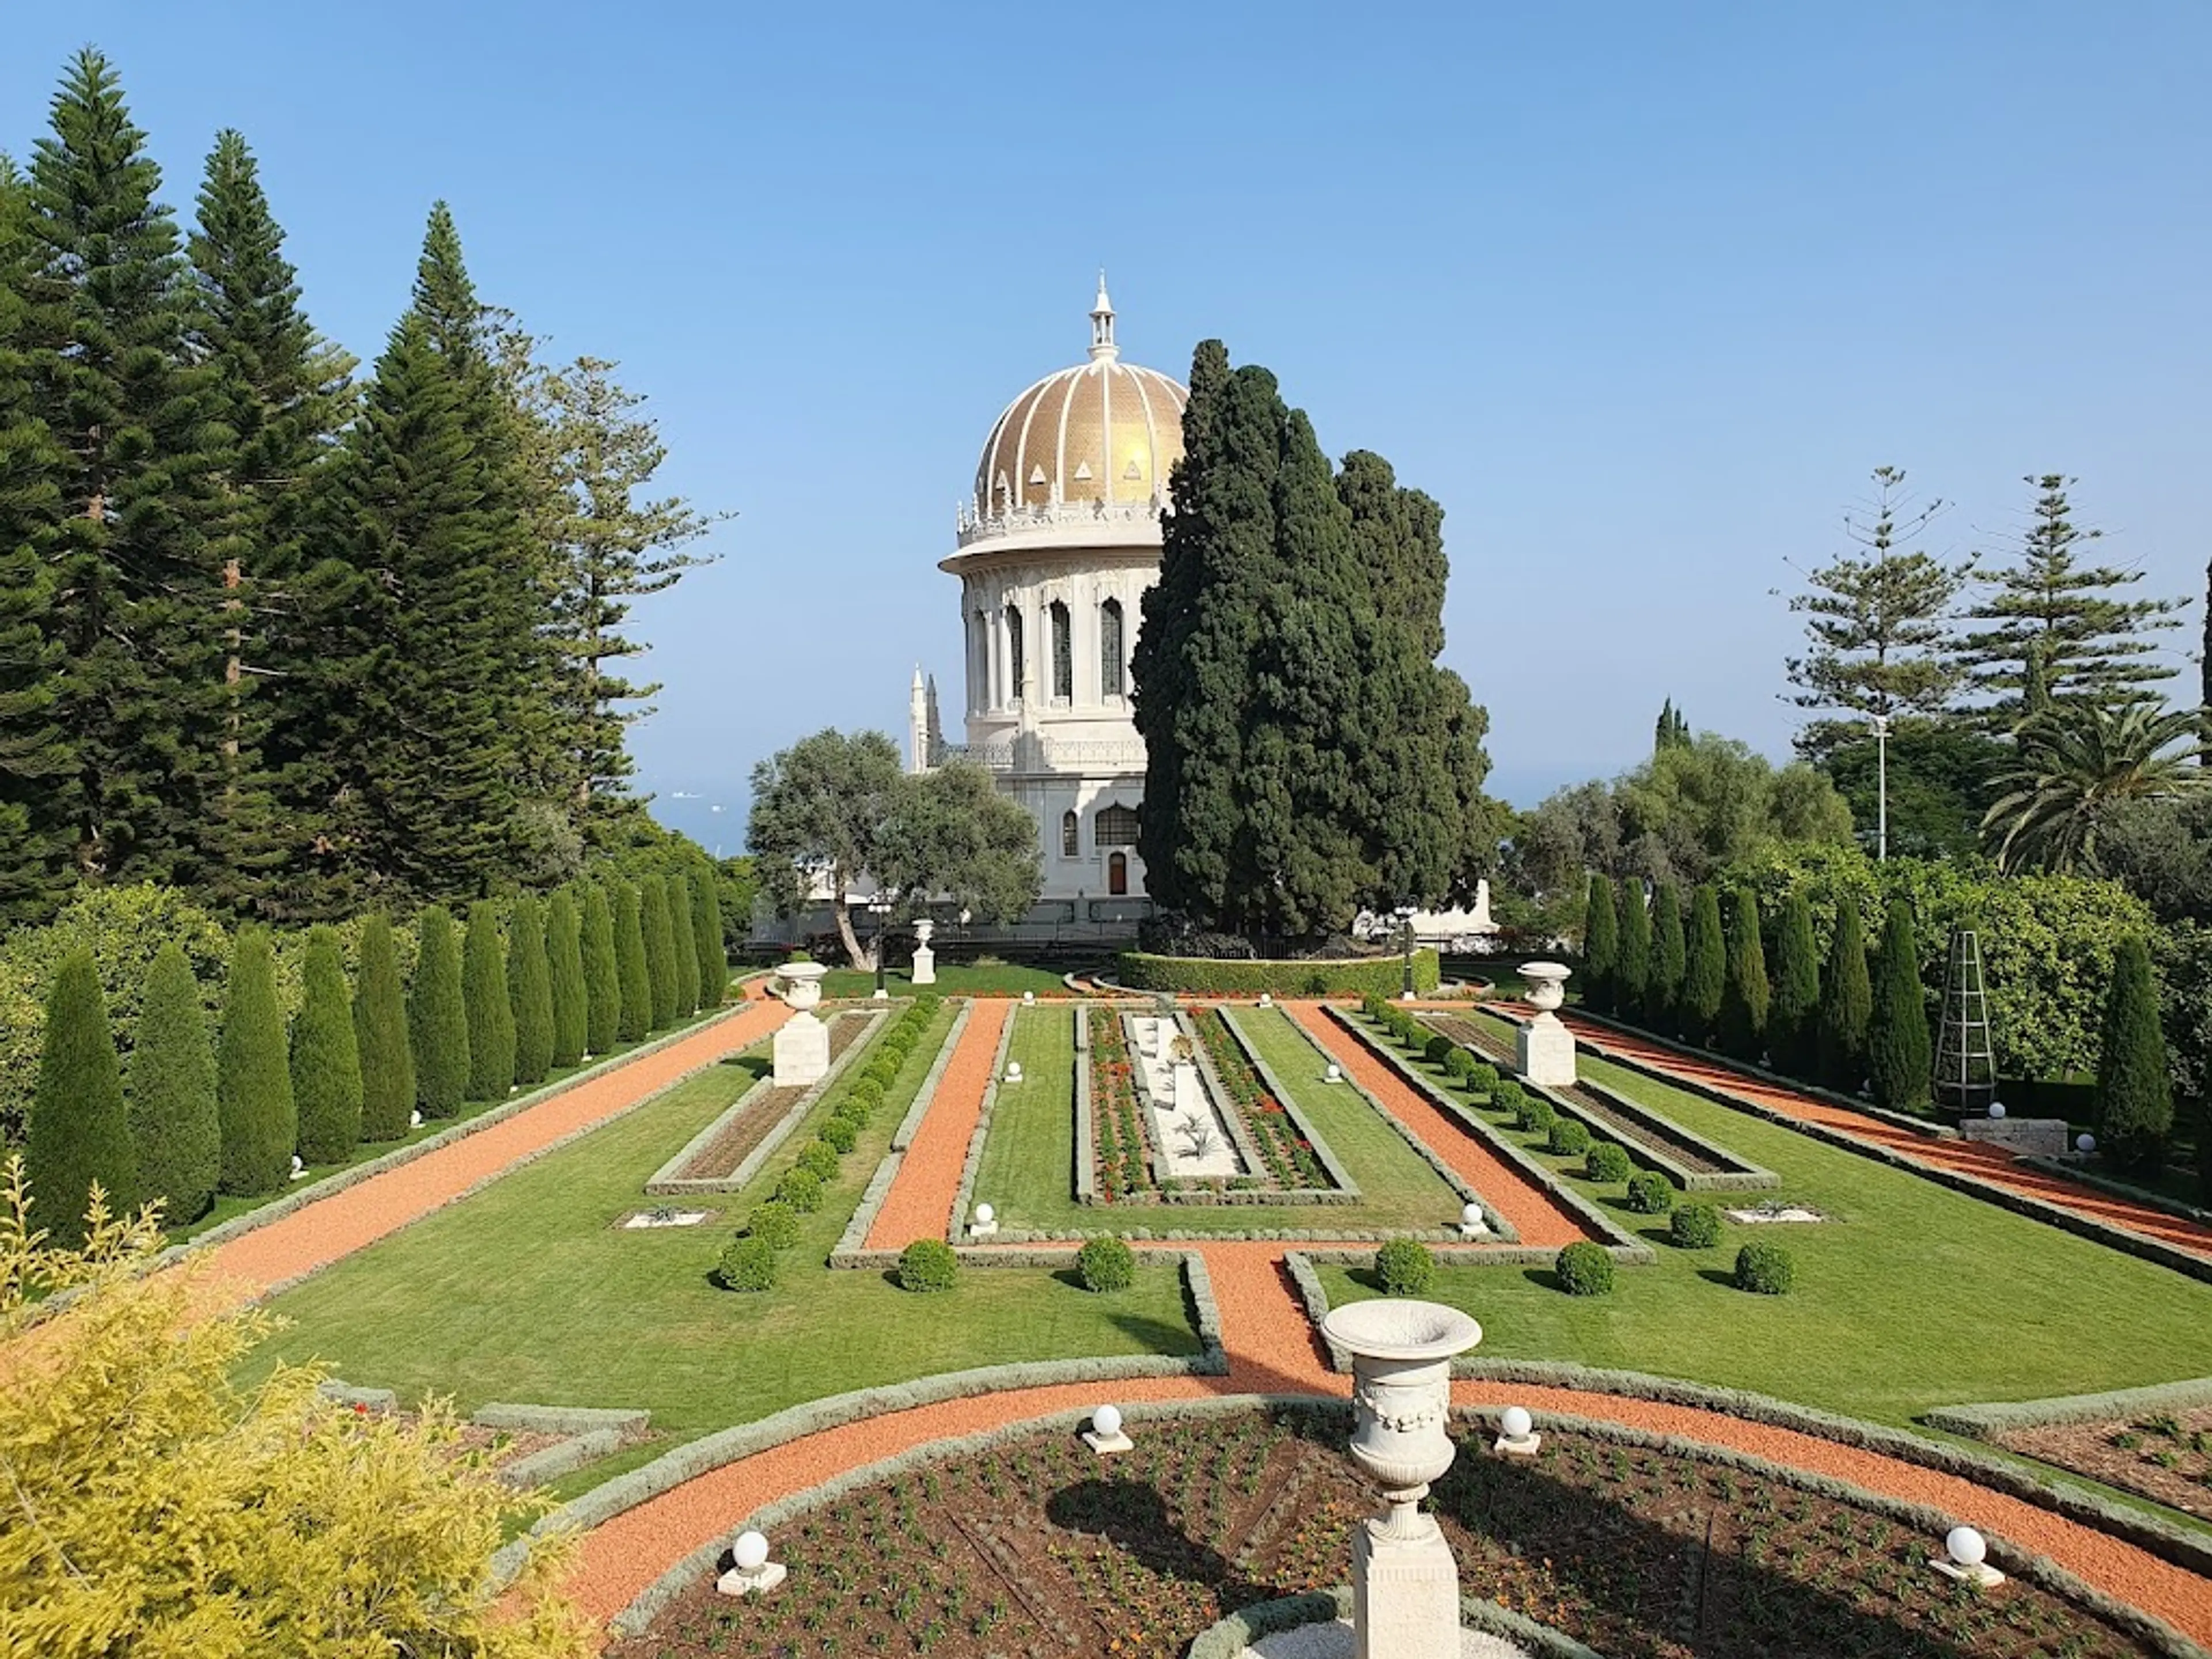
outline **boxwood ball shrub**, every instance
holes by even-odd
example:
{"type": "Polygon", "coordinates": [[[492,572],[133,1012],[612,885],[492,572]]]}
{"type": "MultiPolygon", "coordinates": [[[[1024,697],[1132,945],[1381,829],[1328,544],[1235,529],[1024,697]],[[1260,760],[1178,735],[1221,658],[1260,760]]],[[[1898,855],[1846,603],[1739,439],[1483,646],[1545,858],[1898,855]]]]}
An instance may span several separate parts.
{"type": "Polygon", "coordinates": [[[769,1200],[756,1206],[748,1218],[744,1234],[763,1240],[772,1248],[779,1250],[791,1247],[797,1240],[799,1226],[798,1213],[788,1205],[778,1200],[769,1200]]]}
{"type": "Polygon", "coordinates": [[[738,1291],[763,1291],[774,1288],[777,1270],[776,1249],[765,1238],[748,1234],[734,1239],[724,1249],[718,1265],[718,1274],[725,1288],[738,1291]]]}
{"type": "Polygon", "coordinates": [[[851,1152],[857,1140],[857,1129],[850,1120],[842,1115],[833,1115],[818,1132],[817,1139],[834,1153],[840,1154],[851,1152]]]}
{"type": "Polygon", "coordinates": [[[835,1177],[838,1168],[838,1155],[836,1149],[817,1139],[803,1149],[798,1157],[794,1168],[813,1174],[818,1181],[825,1183],[835,1177]]]}
{"type": "Polygon", "coordinates": [[[775,1190],[775,1196],[789,1205],[792,1209],[802,1214],[811,1213],[819,1207],[823,1200],[822,1182],[817,1176],[807,1169],[795,1166],[784,1174],[775,1190]]]}
{"type": "Polygon", "coordinates": [[[1626,1149],[1613,1142],[1607,1141],[1595,1143],[1589,1147],[1585,1162],[1586,1173],[1590,1180],[1605,1185],[1630,1181],[1635,1171],[1633,1162],[1626,1149]]]}
{"type": "Polygon", "coordinates": [[[1676,1248],[1697,1249],[1712,1249],[1720,1242],[1722,1225],[1717,1206],[1707,1202],[1698,1201],[1681,1205],[1672,1212],[1669,1226],[1669,1243],[1676,1248]]]}
{"type": "Polygon", "coordinates": [[[1594,1296],[1609,1294],[1614,1287],[1614,1266],[1613,1259],[1602,1246],[1588,1240],[1571,1243],[1561,1249],[1555,1259],[1554,1267],[1565,1291],[1574,1296],[1594,1296]]]}
{"type": "Polygon", "coordinates": [[[872,1109],[884,1099],[885,1091],[883,1085],[866,1076],[855,1083],[846,1097],[847,1102],[858,1105],[864,1109],[872,1109]]]}
{"type": "Polygon", "coordinates": [[[1666,1213],[1674,1206],[1674,1189],[1665,1176],[1656,1170],[1644,1170],[1633,1175],[1627,1182],[1626,1201],[1629,1208],[1638,1213],[1654,1214],[1666,1213]]]}
{"type": "Polygon", "coordinates": [[[1432,1034],[1426,1036],[1422,1044],[1423,1057],[1431,1064],[1441,1066],[1447,1065],[1457,1047],[1449,1039],[1439,1034],[1432,1034]]]}
{"type": "Polygon", "coordinates": [[[1130,1287],[1135,1278],[1135,1261],[1130,1247],[1119,1237],[1105,1237],[1088,1240],[1077,1253],[1077,1267],[1086,1289],[1094,1292],[1120,1291],[1130,1287]]]}
{"type": "Polygon", "coordinates": [[[1778,1243],[1766,1241],[1755,1241],[1741,1247],[1735,1263],[1734,1283],[1737,1288],[1759,1294],[1778,1295],[1789,1292],[1794,1285],[1794,1260],[1786,1248],[1778,1243]]]}
{"type": "Polygon", "coordinates": [[[1491,1091],[1491,1103],[1493,1109],[1511,1115],[1517,1121],[1524,1103],[1528,1097],[1519,1081],[1510,1079],[1503,1079],[1496,1082],[1491,1091]]]}
{"type": "Polygon", "coordinates": [[[898,1283],[903,1290],[925,1293],[952,1290],[958,1273],[958,1262],[951,1247],[941,1240],[923,1238],[913,1241],[902,1252],[897,1270],[898,1283]]]}
{"type": "Polygon", "coordinates": [[[1453,1046],[1444,1057],[1443,1065],[1448,1075],[1463,1086],[1470,1082],[1478,1062],[1472,1052],[1463,1048],[1453,1046]]]}
{"type": "Polygon", "coordinates": [[[1376,1271],[1384,1291],[1390,1296],[1418,1297],[1432,1289],[1437,1267],[1432,1252],[1420,1241],[1409,1238],[1394,1238],[1384,1243],[1376,1251],[1376,1271]]]}
{"type": "Polygon", "coordinates": [[[1470,1091],[1488,1095],[1495,1104],[1501,1085],[1498,1073],[1494,1066],[1476,1059],[1470,1052],[1467,1082],[1470,1091]]]}
{"type": "Polygon", "coordinates": [[[1520,1128],[1528,1133],[1548,1133],[1556,1120],[1557,1113],[1549,1102],[1537,1097],[1524,1096],[1516,1109],[1516,1122],[1520,1128]]]}
{"type": "Polygon", "coordinates": [[[1571,1157],[1583,1154],[1589,1149],[1592,1139],[1589,1129],[1578,1121],[1558,1117],[1550,1126],[1547,1146],[1553,1155],[1571,1157]]]}

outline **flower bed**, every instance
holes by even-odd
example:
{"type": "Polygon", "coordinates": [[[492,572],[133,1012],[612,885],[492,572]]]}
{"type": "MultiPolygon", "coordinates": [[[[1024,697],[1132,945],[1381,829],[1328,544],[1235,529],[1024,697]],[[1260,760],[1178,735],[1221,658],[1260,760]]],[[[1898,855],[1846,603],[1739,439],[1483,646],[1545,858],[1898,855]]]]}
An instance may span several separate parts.
{"type": "Polygon", "coordinates": [[[2190,1410],[2164,1410],[2102,1420],[2052,1423],[2010,1430],[1992,1437],[1997,1444],[2047,1463],[2136,1493],[2202,1518],[2212,1518],[2212,1407],[2190,1410]]]}
{"type": "Polygon", "coordinates": [[[1233,1109],[1239,1113],[1267,1170],[1272,1186],[1280,1188],[1329,1188],[1334,1185],[1310,1144],[1281,1104],[1267,1090],[1231,1030],[1221,1009],[1210,1008],[1199,1014],[1193,1024],[1233,1109]]]}
{"type": "Polygon", "coordinates": [[[1133,1077],[1133,1066],[1119,1012],[1109,1006],[1095,1006],[1087,1012],[1095,1193],[1106,1203],[1125,1200],[1135,1194],[1158,1191],[1133,1077]]]}

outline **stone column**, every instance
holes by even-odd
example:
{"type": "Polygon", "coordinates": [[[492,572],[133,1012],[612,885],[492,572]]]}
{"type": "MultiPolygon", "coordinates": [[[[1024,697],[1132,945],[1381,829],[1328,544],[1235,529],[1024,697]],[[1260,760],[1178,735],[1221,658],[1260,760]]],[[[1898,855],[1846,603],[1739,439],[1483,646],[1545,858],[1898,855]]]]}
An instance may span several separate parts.
{"type": "Polygon", "coordinates": [[[1564,1000],[1564,983],[1571,971],[1558,963],[1536,962],[1522,964],[1520,972],[1529,986],[1525,1000],[1538,1011],[1535,1018],[1520,1029],[1517,1037],[1518,1070],[1531,1083],[1554,1087],[1572,1086],[1577,1080],[1574,1036],[1555,1016],[1564,1000]]]}
{"type": "Polygon", "coordinates": [[[922,918],[915,922],[917,942],[912,954],[910,982],[916,986],[934,984],[933,952],[930,946],[934,924],[933,919],[922,918]]]}
{"type": "Polygon", "coordinates": [[[775,1087],[803,1087],[822,1080],[829,1068],[830,1059],[827,1026],[811,1012],[821,999],[821,980],[826,970],[822,963],[787,963],[780,971],[778,994],[795,1012],[776,1032],[773,1042],[775,1087]]]}

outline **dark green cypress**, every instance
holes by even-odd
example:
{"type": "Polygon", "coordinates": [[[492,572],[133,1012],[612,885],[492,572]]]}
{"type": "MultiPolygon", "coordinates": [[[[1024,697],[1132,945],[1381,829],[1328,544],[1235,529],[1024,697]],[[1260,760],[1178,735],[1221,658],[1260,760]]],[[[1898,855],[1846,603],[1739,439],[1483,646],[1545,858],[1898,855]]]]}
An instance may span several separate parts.
{"type": "Polygon", "coordinates": [[[1665,1036],[1680,1032],[1678,1012],[1682,982],[1686,966],[1686,943],[1678,890],[1671,881],[1657,882],[1653,894],[1652,965],[1646,980],[1644,1018],[1647,1026],[1665,1036]]]}
{"type": "Polygon", "coordinates": [[[1642,1017],[1647,984],[1652,968],[1651,925],[1642,879],[1625,876],[1618,882],[1616,906],[1620,921],[1620,939],[1615,973],[1614,1013],[1626,1020],[1635,1021],[1642,1017]]]}
{"type": "Polygon", "coordinates": [[[298,1118],[299,1153],[305,1164],[318,1164],[338,1162],[348,1157],[361,1138],[365,1094],[359,1048],[339,939],[332,928],[320,925],[310,930],[302,969],[303,1000],[290,1032],[289,1072],[298,1118]]]}
{"type": "Polygon", "coordinates": [[[138,1204],[139,1178],[121,1079],[104,995],[90,950],[86,946],[63,958],[49,993],[40,1072],[27,1129],[25,1164],[38,1224],[46,1229],[56,1243],[74,1249],[84,1242],[86,1210],[92,1185],[101,1187],[112,1213],[125,1213],[138,1204]]]}
{"type": "Polygon", "coordinates": [[[1927,1107],[1931,1095],[1932,1048],[1910,902],[1900,896],[1890,900],[1877,963],[1878,979],[1867,1040],[1872,1097],[1878,1105],[1900,1111],[1927,1107]]]}
{"type": "Polygon", "coordinates": [[[1800,890],[1789,896],[1781,915],[1777,941],[1777,960],[1768,1027],[1768,1048],[1775,1068],[1796,1078],[1812,1078],[1818,1066],[1818,1026],[1820,1000],[1820,967],[1809,897],[1800,890]]]}
{"type": "Polygon", "coordinates": [[[605,890],[594,883],[585,887],[580,929],[580,958],[585,988],[587,1024],[586,1053],[599,1056],[606,1055],[621,1039],[623,1004],[622,972],[611,905],[605,890]]]}
{"type": "Polygon", "coordinates": [[[289,1073],[284,1024],[277,997],[272,945],[265,929],[252,925],[241,927],[234,948],[218,1047],[218,1095],[222,1127],[222,1191],[252,1197],[278,1190],[289,1178],[299,1128],[289,1073]]]}
{"type": "Polygon", "coordinates": [[[2124,940],[2116,954],[2106,1002],[2097,1076],[2097,1135],[2101,1153],[2121,1167],[2154,1171],[2160,1166],[2173,1115],[2170,1075],[2159,1012],[2158,991],[2144,940],[2133,935],[2124,940]]]}
{"type": "Polygon", "coordinates": [[[618,885],[614,896],[616,952],[619,972],[620,1036],[624,1042],[636,1042],[648,1036],[654,1027],[653,981],[641,918],[641,899],[639,889],[625,882],[618,885]]]}
{"type": "Polygon", "coordinates": [[[1582,1000],[1596,1012],[1611,1012],[1615,1006],[1615,982],[1620,946],[1618,926],[1612,883],[1603,875],[1593,872],[1588,878],[1584,934],[1582,1000]]]}
{"type": "Polygon", "coordinates": [[[1726,984],[1726,950],[1717,890],[1705,883],[1694,890],[1686,941],[1685,969],[1679,1000],[1678,1018],[1683,1040],[1701,1046],[1711,1046],[1716,1039],[1726,984]]]}
{"type": "Polygon", "coordinates": [[[408,1030],[407,1012],[392,928],[381,912],[370,915],[362,927],[354,1009],[356,1042],[363,1086],[361,1139],[373,1142],[393,1140],[405,1136],[416,1103],[416,1072],[408,1030]]]}
{"type": "Polygon", "coordinates": [[[1765,1056],[1771,997],[1755,895],[1747,889],[1738,889],[1734,896],[1727,945],[1727,969],[1721,1020],[1723,1045],[1735,1056],[1757,1064],[1765,1056]]]}
{"type": "Polygon", "coordinates": [[[1858,1094],[1868,1086],[1868,1038],[1872,1011],[1872,996],[1858,900],[1846,892],[1838,896],[1837,920],[1823,978],[1817,1038],[1819,1072],[1830,1088],[1858,1094]]]}
{"type": "Polygon", "coordinates": [[[720,1007],[727,990],[728,963],[724,939],[716,878],[711,872],[703,872],[693,885],[693,938],[698,956],[702,1006],[710,1008],[720,1007]]]}
{"type": "Polygon", "coordinates": [[[589,1011],[584,971],[580,919],[571,894],[564,888],[553,894],[547,908],[546,945],[552,1036],[551,1065],[563,1068],[576,1066],[587,1048],[589,1011]]]}
{"type": "Polygon", "coordinates": [[[424,1119],[454,1116],[467,1095],[471,1072],[469,1021],[463,994],[463,963],[459,933],[452,916],[441,905],[427,908],[418,920],[418,953],[409,1000],[409,1026],[416,1081],[416,1101],[424,1119]]]}
{"type": "Polygon", "coordinates": [[[516,1079],[517,1029],[495,903],[481,899],[471,906],[464,949],[463,993],[468,1027],[470,1061],[469,1096],[477,1101],[505,1099],[516,1079]]]}
{"type": "Polygon", "coordinates": [[[128,1109],[143,1199],[161,1202],[164,1220],[173,1227],[191,1222],[204,1212],[213,1198],[221,1172],[222,1137],[215,1054],[198,983],[182,947],[173,941],[162,945],[149,971],[127,1073],[128,1109]]]}
{"type": "Polygon", "coordinates": [[[651,987],[653,1027],[658,1030],[672,1025],[677,1017],[678,994],[668,893],[664,878],[656,873],[647,877],[640,885],[641,927],[651,987]]]}
{"type": "Polygon", "coordinates": [[[535,897],[526,895],[516,900],[510,916],[507,956],[508,991],[514,1021],[515,1081],[526,1086],[542,1082],[550,1066],[554,1044],[550,974],[538,903],[535,897]]]}
{"type": "Polygon", "coordinates": [[[682,873],[666,876],[669,916],[676,983],[676,1003],[678,1017],[688,1018],[700,1006],[699,960],[692,933],[693,905],[690,884],[682,873]]]}

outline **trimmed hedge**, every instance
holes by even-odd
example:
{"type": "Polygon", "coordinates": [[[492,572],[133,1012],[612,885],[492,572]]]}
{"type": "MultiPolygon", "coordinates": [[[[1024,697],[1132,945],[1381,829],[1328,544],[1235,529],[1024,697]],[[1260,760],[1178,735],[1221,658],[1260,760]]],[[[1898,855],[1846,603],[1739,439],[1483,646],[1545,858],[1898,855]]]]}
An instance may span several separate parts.
{"type": "Polygon", "coordinates": [[[772,1199],[756,1206],[748,1218],[744,1235],[763,1240],[773,1249],[780,1250],[789,1248],[797,1242],[799,1228],[798,1213],[786,1202],[772,1199]]]}
{"type": "MultiPolygon", "coordinates": [[[[278,1003],[272,945],[267,931],[256,925],[240,928],[234,949],[218,1045],[218,1100],[222,1136],[221,1191],[252,1197],[279,1190],[286,1184],[298,1138],[298,1123],[290,1078],[284,1020],[278,1003]]],[[[135,1203],[136,1160],[131,1165],[131,1199],[135,1203]]]]}
{"type": "Polygon", "coordinates": [[[1589,1148],[1585,1160],[1585,1172],[1589,1180],[1603,1184],[1612,1184],[1632,1181],[1637,1170],[1633,1160],[1625,1148],[1613,1142],[1597,1142],[1589,1148]]]}
{"type": "Polygon", "coordinates": [[[1539,1097],[1525,1095],[1516,1104],[1515,1115],[1517,1127],[1526,1133],[1549,1134],[1557,1119],[1556,1110],[1548,1101],[1539,1097]]]}
{"type": "Polygon", "coordinates": [[[1555,1117],[1550,1127],[1547,1144],[1549,1152],[1555,1156],[1571,1157],[1585,1154],[1590,1147],[1592,1138],[1588,1127],[1571,1118],[1555,1117]]]}
{"type": "Polygon", "coordinates": [[[758,1292],[772,1289],[777,1279],[776,1248],[763,1237],[748,1235],[733,1239],[722,1254],[716,1272],[724,1287],[735,1291],[758,1292]]]}
{"type": "Polygon", "coordinates": [[[1077,1267],[1086,1289],[1094,1292],[1112,1292],[1127,1290],[1134,1283],[1135,1259],[1128,1245],[1117,1237],[1103,1237],[1087,1241],[1077,1252],[1077,1267]]]}
{"type": "Polygon", "coordinates": [[[1426,1293],[1433,1287],[1436,1273],[1435,1256],[1426,1245],[1412,1238],[1393,1238],[1380,1247],[1376,1255],[1375,1270],[1386,1294],[1395,1297],[1419,1297],[1426,1293]]]}
{"type": "Polygon", "coordinates": [[[1514,1079],[1502,1078],[1496,1082],[1491,1091],[1490,1103],[1492,1109],[1510,1115],[1518,1121],[1525,1102],[1529,1098],[1523,1085],[1514,1079]]]}
{"type": "Polygon", "coordinates": [[[308,1164],[329,1164],[346,1158],[361,1138],[364,1091],[356,1033],[339,939],[335,930],[325,924],[309,932],[303,969],[303,1001],[289,1033],[289,1066],[295,1103],[299,1155],[308,1164]]]}
{"type": "Polygon", "coordinates": [[[1626,1200],[1629,1209],[1638,1213],[1656,1215],[1668,1212],[1674,1205],[1674,1188],[1663,1174],[1656,1170],[1644,1170],[1635,1174],[1628,1179],[1626,1200]]]}
{"type": "Polygon", "coordinates": [[[850,1118],[837,1114],[834,1114],[817,1133],[817,1140],[836,1154],[842,1155],[853,1150],[858,1137],[857,1127],[850,1118]]]}
{"type": "Polygon", "coordinates": [[[221,1132],[215,1055],[199,986],[184,950],[173,940],[163,945],[150,967],[125,1081],[128,1119],[136,1154],[142,1199],[162,1201],[164,1219],[173,1225],[191,1221],[207,1211],[221,1172],[221,1132]]]}
{"type": "MultiPolygon", "coordinates": [[[[125,1214],[138,1204],[138,1165],[106,1005],[91,948],[81,945],[63,960],[49,993],[39,1074],[29,1121],[24,1166],[40,1223],[58,1245],[74,1249],[84,1243],[90,1188],[100,1186],[112,1215],[125,1214]]],[[[227,1158],[221,1167],[228,1176],[236,1162],[227,1158]]],[[[281,1071],[281,1024],[277,1061],[281,1071]]]]}
{"type": "Polygon", "coordinates": [[[921,1294],[949,1291],[954,1287],[958,1273],[958,1261],[950,1246],[941,1240],[923,1238],[912,1241],[901,1254],[897,1272],[899,1287],[921,1294]]]}
{"type": "Polygon", "coordinates": [[[835,1177],[838,1168],[837,1150],[817,1139],[801,1151],[795,1162],[794,1168],[811,1173],[825,1184],[835,1177]]]}
{"type": "Polygon", "coordinates": [[[1558,1253],[1553,1267],[1566,1293],[1576,1296],[1595,1296],[1608,1294],[1614,1289],[1614,1265],[1611,1256],[1602,1246],[1587,1240],[1568,1244],[1558,1253]]]}
{"type": "MultiPolygon", "coordinates": [[[[1117,957],[1119,982],[1133,989],[1217,995],[1255,995],[1264,993],[1278,997],[1364,995],[1384,999],[1397,995],[1402,988],[1403,958],[1401,955],[1357,959],[1329,958],[1299,961],[1172,957],[1129,951],[1117,957]]],[[[1435,949],[1421,948],[1413,954],[1413,982],[1417,992],[1433,991],[1441,981],[1440,959],[1435,949]]]]}
{"type": "Polygon", "coordinates": [[[1741,1247],[1735,1261],[1733,1279],[1736,1288],[1758,1294],[1779,1295],[1790,1292],[1795,1282],[1794,1260],[1789,1251],[1779,1243],[1757,1240],[1741,1247]]]}
{"type": "Polygon", "coordinates": [[[820,1177],[809,1170],[796,1166],[786,1171],[778,1182],[774,1195],[800,1214],[811,1213],[819,1208],[823,1200],[823,1184],[820,1177]]]}
{"type": "Polygon", "coordinates": [[[1684,1204],[1672,1211],[1669,1226],[1669,1243],[1679,1249],[1701,1249],[1715,1248],[1720,1241],[1722,1224],[1719,1211],[1714,1204],[1700,1201],[1684,1204]]]}
{"type": "Polygon", "coordinates": [[[464,947],[463,993],[469,1040],[469,1098],[478,1100],[505,1099],[516,1083],[517,1031],[503,945],[499,933],[496,907],[489,901],[477,901],[470,908],[464,947]]]}
{"type": "Polygon", "coordinates": [[[406,1005],[398,967],[395,944],[388,921],[379,912],[367,918],[361,930],[353,1012],[363,1085],[362,1138],[369,1142],[397,1139],[405,1136],[416,1098],[415,1066],[408,1033],[406,1005]]]}

